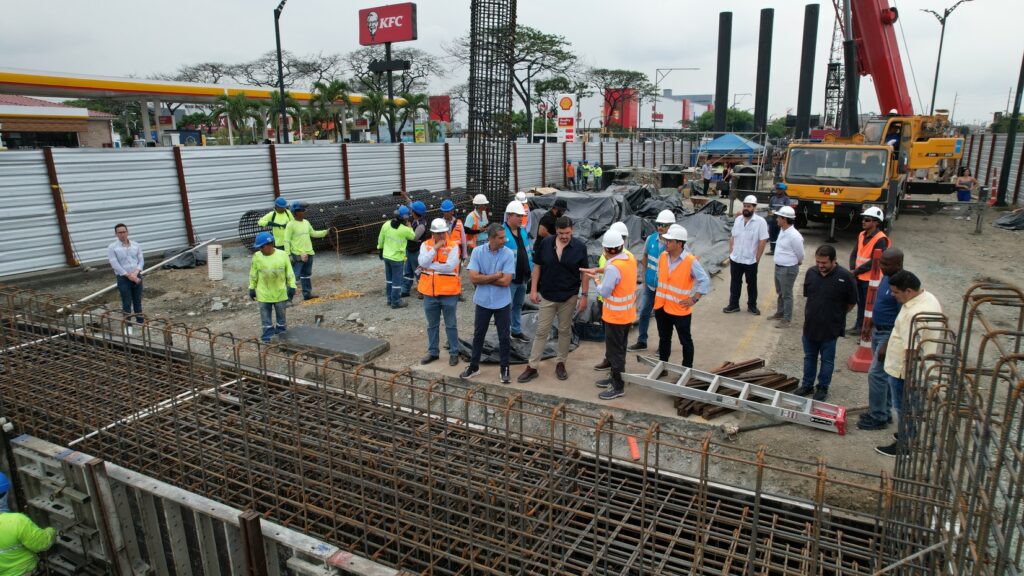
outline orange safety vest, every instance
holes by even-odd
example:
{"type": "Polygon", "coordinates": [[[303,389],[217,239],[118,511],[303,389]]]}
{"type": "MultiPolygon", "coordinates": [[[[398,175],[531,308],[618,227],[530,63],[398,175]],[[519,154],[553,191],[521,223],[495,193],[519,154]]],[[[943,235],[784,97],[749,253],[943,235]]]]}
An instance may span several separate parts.
{"type": "MultiPolygon", "coordinates": [[[[859,234],[857,244],[857,253],[855,263],[855,269],[871,261],[875,245],[881,238],[887,238],[884,232],[878,230],[866,245],[864,241],[865,236],[863,231],[859,234]]],[[[869,270],[856,276],[858,280],[867,281],[871,279],[871,272],[869,270]]]]}
{"type": "MultiPolygon", "coordinates": [[[[456,262],[456,269],[451,273],[443,273],[427,268],[422,268],[420,277],[417,286],[417,290],[424,295],[434,297],[459,295],[461,291],[461,285],[458,262],[456,262]]],[[[446,263],[451,248],[458,248],[458,244],[449,238],[444,247],[436,251],[433,262],[446,263]]],[[[434,248],[434,241],[431,237],[422,244],[430,248],[434,248]]]]}
{"type": "Polygon", "coordinates": [[[620,280],[609,297],[605,298],[602,308],[602,320],[608,324],[624,325],[632,324],[637,318],[636,305],[637,260],[631,254],[627,254],[627,259],[617,258],[607,263],[618,268],[620,275],[620,280]]]}
{"type": "Polygon", "coordinates": [[[449,240],[453,242],[459,246],[461,251],[461,245],[462,239],[464,232],[463,224],[461,219],[456,218],[451,226],[451,229],[449,233],[449,240]]]}
{"type": "Polygon", "coordinates": [[[575,176],[575,168],[573,164],[570,163],[566,165],[566,176],[569,178],[574,178],[575,176]]]}
{"type": "Polygon", "coordinates": [[[523,218],[522,227],[529,231],[530,208],[529,207],[528,202],[523,202],[522,205],[524,209],[525,214],[523,218]]]}
{"type": "Polygon", "coordinates": [[[691,254],[686,254],[678,265],[669,273],[668,253],[664,252],[659,256],[658,267],[658,283],[654,303],[654,309],[664,309],[666,313],[675,316],[686,316],[691,314],[692,308],[681,303],[683,299],[692,298],[693,294],[694,279],[691,273],[692,267],[695,257],[691,254]]]}
{"type": "MultiPolygon", "coordinates": [[[[466,220],[469,221],[469,217],[473,217],[474,223],[473,228],[480,229],[485,228],[489,223],[488,217],[485,215],[481,217],[478,217],[475,210],[468,215],[466,220]]],[[[483,233],[478,233],[476,234],[467,234],[467,246],[470,253],[477,246],[479,237],[483,233]]]]}

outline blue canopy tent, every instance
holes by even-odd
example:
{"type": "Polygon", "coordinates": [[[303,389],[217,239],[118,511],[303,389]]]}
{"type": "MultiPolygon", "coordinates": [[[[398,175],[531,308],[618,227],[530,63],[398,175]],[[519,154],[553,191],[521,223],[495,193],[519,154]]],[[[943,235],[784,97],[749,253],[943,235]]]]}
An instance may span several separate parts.
{"type": "Polygon", "coordinates": [[[710,156],[713,163],[728,160],[736,161],[746,157],[746,164],[754,164],[754,158],[762,153],[764,147],[750,140],[729,132],[701,146],[693,152],[692,164],[696,165],[698,157],[702,155],[710,156]]]}

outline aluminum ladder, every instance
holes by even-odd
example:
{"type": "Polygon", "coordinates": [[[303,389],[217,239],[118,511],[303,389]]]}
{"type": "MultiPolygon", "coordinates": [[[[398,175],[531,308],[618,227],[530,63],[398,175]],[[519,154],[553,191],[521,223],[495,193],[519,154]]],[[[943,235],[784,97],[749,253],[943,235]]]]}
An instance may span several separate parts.
{"type": "Polygon", "coordinates": [[[783,420],[844,435],[846,430],[846,407],[819,401],[793,394],[694,369],[648,357],[638,356],[638,360],[653,367],[648,374],[622,374],[624,381],[654,389],[671,395],[746,412],[750,412],[776,419],[783,420]],[[707,383],[709,387],[705,390],[686,386],[691,379],[707,383]],[[720,393],[726,390],[736,392],[735,397],[720,393]],[[668,376],[668,381],[661,379],[668,376]]]}

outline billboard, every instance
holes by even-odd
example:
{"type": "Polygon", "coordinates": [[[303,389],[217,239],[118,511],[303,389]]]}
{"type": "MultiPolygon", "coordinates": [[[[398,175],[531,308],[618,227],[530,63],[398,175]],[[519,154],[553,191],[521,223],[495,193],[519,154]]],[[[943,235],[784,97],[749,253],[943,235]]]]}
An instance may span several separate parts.
{"type": "Polygon", "coordinates": [[[452,120],[451,115],[451,99],[449,95],[439,95],[437,96],[429,96],[428,100],[429,104],[429,119],[440,122],[449,122],[452,120]]]}
{"type": "Polygon", "coordinates": [[[576,99],[574,94],[561,94],[556,97],[557,111],[557,141],[571,143],[576,141],[576,128],[575,124],[576,116],[576,99]]]}
{"type": "Polygon", "coordinates": [[[631,88],[616,89],[606,88],[604,94],[603,117],[607,119],[609,126],[603,127],[606,129],[610,128],[633,129],[638,128],[639,112],[639,101],[635,89],[631,88]]]}
{"type": "Polygon", "coordinates": [[[364,9],[359,11],[359,43],[363,46],[415,40],[417,39],[416,4],[411,2],[364,9]]]}

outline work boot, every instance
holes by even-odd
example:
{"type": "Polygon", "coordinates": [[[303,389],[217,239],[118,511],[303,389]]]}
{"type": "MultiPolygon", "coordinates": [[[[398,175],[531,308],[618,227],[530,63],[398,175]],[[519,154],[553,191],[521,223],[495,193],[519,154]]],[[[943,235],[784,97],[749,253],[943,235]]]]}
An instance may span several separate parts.
{"type": "Polygon", "coordinates": [[[812,386],[803,385],[796,389],[793,393],[800,396],[806,396],[811,395],[814,391],[814,387],[812,386]]]}
{"type": "Polygon", "coordinates": [[[627,350],[634,351],[647,349],[647,343],[638,341],[635,343],[627,347],[627,350]]]}
{"type": "Polygon", "coordinates": [[[784,318],[784,314],[781,312],[777,312],[772,315],[768,317],[767,316],[767,320],[779,320],[784,318]]]}
{"type": "Polygon", "coordinates": [[[756,315],[760,315],[761,313],[759,309],[755,306],[748,306],[748,310],[751,314],[756,315]]]}
{"type": "Polygon", "coordinates": [[[592,368],[596,371],[606,371],[610,370],[610,363],[606,358],[592,368]]]}
{"type": "Polygon", "coordinates": [[[459,361],[459,356],[457,355],[451,355],[449,359],[449,364],[450,366],[454,366],[458,365],[459,361]]]}
{"type": "Polygon", "coordinates": [[[399,303],[392,305],[393,310],[394,309],[399,309],[408,307],[408,303],[400,301],[399,303]]]}
{"type": "Polygon", "coordinates": [[[893,442],[892,444],[884,446],[877,446],[875,449],[876,452],[885,456],[892,457],[894,458],[904,452],[900,450],[898,446],[898,442],[893,442]]]}
{"type": "Polygon", "coordinates": [[[307,293],[303,293],[303,299],[305,300],[309,300],[314,299],[319,297],[319,296],[311,292],[307,293]]]}
{"type": "Polygon", "coordinates": [[[818,386],[813,395],[813,399],[816,401],[823,401],[827,399],[828,393],[828,389],[818,386]]]}
{"type": "Polygon", "coordinates": [[[537,378],[539,374],[537,370],[529,366],[527,366],[520,376],[517,378],[517,382],[521,383],[525,383],[537,378]]]}
{"type": "Polygon", "coordinates": [[[563,362],[558,362],[556,365],[556,377],[560,380],[568,380],[568,375],[567,371],[563,362]]]}
{"type": "Polygon", "coordinates": [[[432,354],[428,354],[421,358],[420,363],[421,365],[425,365],[431,363],[439,358],[438,356],[430,355],[432,354]]]}
{"type": "Polygon", "coordinates": [[[728,306],[722,309],[723,313],[735,313],[740,311],[740,309],[738,306],[732,307],[728,306]]]}
{"type": "Polygon", "coordinates": [[[509,384],[511,380],[510,375],[510,366],[502,366],[500,369],[500,382],[503,384],[509,384]]]}
{"type": "Polygon", "coordinates": [[[791,320],[783,319],[782,318],[775,326],[776,328],[783,329],[789,328],[791,325],[791,320]]]}

